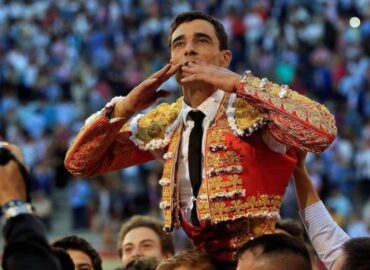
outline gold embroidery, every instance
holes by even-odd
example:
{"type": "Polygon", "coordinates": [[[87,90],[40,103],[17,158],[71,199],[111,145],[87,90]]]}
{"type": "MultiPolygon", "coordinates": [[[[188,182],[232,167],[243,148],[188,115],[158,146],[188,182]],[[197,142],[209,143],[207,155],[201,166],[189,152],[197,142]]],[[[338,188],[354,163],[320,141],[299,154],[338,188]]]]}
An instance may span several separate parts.
{"type": "Polygon", "coordinates": [[[225,130],[221,129],[219,129],[218,127],[214,129],[210,129],[208,133],[208,144],[211,145],[222,145],[226,144],[226,138],[224,135],[225,130]]]}
{"type": "Polygon", "coordinates": [[[164,186],[162,189],[162,202],[170,202],[171,200],[171,191],[170,186],[164,186]]]}
{"type": "MultiPolygon", "coordinates": [[[[163,171],[162,179],[171,179],[171,185],[166,185],[162,187],[162,199],[164,218],[164,227],[167,232],[171,231],[173,227],[174,222],[173,217],[173,211],[177,206],[173,207],[174,201],[176,201],[174,197],[177,193],[174,190],[174,181],[172,173],[174,168],[175,160],[176,155],[174,154],[169,156],[165,163],[163,171]]],[[[179,143],[180,139],[181,129],[182,131],[182,125],[180,124],[173,135],[169,146],[168,148],[168,152],[176,153],[177,147],[179,143]]]]}
{"type": "Polygon", "coordinates": [[[175,121],[177,117],[181,110],[182,104],[182,98],[179,98],[176,102],[171,104],[163,103],[139,119],[137,125],[138,130],[136,137],[145,143],[147,143],[154,139],[161,139],[165,138],[166,128],[175,121]]]}
{"type": "Polygon", "coordinates": [[[228,152],[217,153],[213,153],[209,152],[207,156],[207,164],[209,168],[213,168],[215,169],[219,168],[223,168],[227,166],[240,165],[240,159],[236,152],[232,151],[226,151],[228,152]]]}
{"type": "MultiPolygon", "coordinates": [[[[319,151],[314,148],[320,149],[318,150],[321,151],[330,144],[336,135],[337,131],[334,118],[326,107],[290,89],[288,89],[283,99],[281,99],[281,106],[279,100],[279,94],[281,91],[281,87],[277,84],[267,81],[263,89],[260,88],[261,79],[252,75],[247,75],[243,80],[243,89],[246,94],[245,99],[253,103],[254,106],[265,108],[270,110],[271,115],[275,114],[274,123],[277,118],[287,118],[285,122],[297,122],[293,114],[305,123],[310,124],[319,131],[305,127],[301,129],[303,133],[299,136],[306,141],[306,133],[309,137],[311,132],[314,137],[322,137],[322,146],[319,141],[316,147],[313,141],[309,143],[314,149],[307,148],[308,151],[319,151]],[[266,104],[261,104],[262,100],[266,104]],[[283,115],[285,111],[287,115],[283,115]],[[328,134],[323,134],[324,132],[328,134]]],[[[304,124],[296,124],[297,128],[304,124]]],[[[292,134],[284,134],[288,137],[292,136],[292,134]]]]}
{"type": "Polygon", "coordinates": [[[130,128],[130,122],[129,121],[125,123],[121,129],[120,132],[127,132],[131,131],[130,128]]]}
{"type": "Polygon", "coordinates": [[[258,109],[250,105],[245,99],[241,98],[236,98],[234,106],[235,106],[235,117],[236,123],[239,129],[244,130],[246,130],[253,126],[256,123],[263,120],[264,116],[260,113],[258,109]]]}
{"type": "Polygon", "coordinates": [[[220,201],[215,201],[210,203],[210,207],[212,219],[212,222],[217,223],[224,221],[235,220],[240,218],[255,217],[266,217],[277,218],[279,215],[279,211],[283,197],[276,195],[259,195],[258,197],[250,196],[245,199],[235,199],[227,201],[226,200],[220,201]]]}
{"type": "Polygon", "coordinates": [[[240,176],[238,175],[229,175],[227,176],[222,176],[212,177],[208,179],[208,181],[210,196],[212,197],[214,194],[222,192],[229,192],[231,191],[243,189],[243,182],[240,176]]]}
{"type": "Polygon", "coordinates": [[[230,93],[225,93],[224,97],[219,108],[215,118],[215,122],[217,123],[221,117],[225,117],[228,104],[229,96],[230,98],[230,93]]]}

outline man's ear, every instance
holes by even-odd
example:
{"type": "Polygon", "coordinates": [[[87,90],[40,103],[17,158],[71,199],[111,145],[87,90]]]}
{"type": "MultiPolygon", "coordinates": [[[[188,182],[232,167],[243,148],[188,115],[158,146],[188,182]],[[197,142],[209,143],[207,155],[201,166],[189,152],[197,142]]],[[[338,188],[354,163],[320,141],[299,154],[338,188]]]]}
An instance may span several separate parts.
{"type": "Polygon", "coordinates": [[[221,60],[220,66],[221,64],[221,66],[226,68],[227,67],[230,65],[232,58],[232,54],[230,50],[224,50],[220,53],[222,53],[221,60]]]}

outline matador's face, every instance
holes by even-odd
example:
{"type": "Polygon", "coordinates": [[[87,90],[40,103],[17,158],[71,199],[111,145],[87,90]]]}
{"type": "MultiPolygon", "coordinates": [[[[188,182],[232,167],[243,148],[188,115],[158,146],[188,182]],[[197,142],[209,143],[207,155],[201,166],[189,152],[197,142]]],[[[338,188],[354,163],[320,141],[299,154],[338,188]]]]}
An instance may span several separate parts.
{"type": "MultiPolygon", "coordinates": [[[[172,64],[181,63],[179,64],[185,65],[190,62],[195,62],[220,66],[226,66],[230,63],[225,63],[225,59],[224,55],[226,50],[220,50],[220,43],[217,37],[214,26],[209,22],[201,19],[198,19],[180,24],[172,34],[170,47],[172,64]]],[[[183,78],[189,75],[185,72],[179,70],[176,76],[178,82],[183,78]]]]}

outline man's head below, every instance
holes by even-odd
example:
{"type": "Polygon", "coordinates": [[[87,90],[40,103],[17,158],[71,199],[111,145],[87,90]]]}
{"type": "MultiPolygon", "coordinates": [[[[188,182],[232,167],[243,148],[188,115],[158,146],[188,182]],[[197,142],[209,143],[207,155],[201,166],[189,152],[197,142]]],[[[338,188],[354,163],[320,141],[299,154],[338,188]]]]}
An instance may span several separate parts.
{"type": "Polygon", "coordinates": [[[311,263],[309,254],[307,249],[303,243],[286,234],[267,234],[246,242],[239,250],[238,255],[238,263],[237,270],[283,270],[287,269],[292,270],[311,270],[311,263]]]}
{"type": "Polygon", "coordinates": [[[163,231],[163,223],[159,220],[155,218],[147,216],[135,216],[122,225],[119,235],[118,244],[118,253],[121,259],[123,266],[125,266],[136,257],[146,256],[155,258],[160,262],[163,258],[168,258],[174,255],[174,245],[172,237],[163,231]]]}
{"type": "Polygon", "coordinates": [[[334,270],[350,270],[354,269],[359,270],[370,270],[370,237],[361,237],[359,238],[355,238],[348,241],[344,244],[342,249],[342,253],[336,261],[331,269],[334,270]]]}
{"type": "Polygon", "coordinates": [[[305,241],[305,237],[304,235],[305,231],[303,225],[299,222],[296,220],[288,218],[289,219],[279,219],[276,224],[275,232],[277,233],[281,233],[289,235],[303,242],[305,241]]]}
{"type": "Polygon", "coordinates": [[[67,236],[53,242],[52,246],[64,249],[70,256],[75,266],[75,270],[81,270],[79,269],[90,270],[102,270],[102,261],[97,251],[93,248],[89,242],[82,238],[77,236],[67,236]]]}
{"type": "Polygon", "coordinates": [[[156,270],[196,270],[194,269],[201,270],[215,270],[215,268],[210,257],[206,254],[191,250],[186,250],[188,251],[183,251],[179,253],[170,259],[164,260],[159,264],[156,270]]]}

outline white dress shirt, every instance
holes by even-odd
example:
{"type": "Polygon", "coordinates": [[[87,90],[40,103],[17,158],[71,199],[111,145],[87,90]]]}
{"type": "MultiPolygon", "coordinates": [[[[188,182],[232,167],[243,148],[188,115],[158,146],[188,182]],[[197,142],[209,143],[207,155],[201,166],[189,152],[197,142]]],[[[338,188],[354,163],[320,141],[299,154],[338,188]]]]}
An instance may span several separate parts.
{"type": "MultiPolygon", "coordinates": [[[[194,198],[193,195],[192,186],[190,180],[188,165],[188,151],[190,132],[194,126],[194,122],[188,115],[190,111],[194,110],[194,109],[187,104],[183,100],[182,115],[183,123],[184,125],[181,138],[181,142],[179,150],[178,163],[178,180],[180,191],[180,208],[185,211],[185,214],[190,221],[190,216],[194,198]]],[[[222,100],[224,96],[224,91],[220,90],[217,90],[201,104],[195,110],[203,112],[205,116],[202,124],[203,128],[203,132],[202,145],[204,146],[204,143],[206,137],[205,135],[209,127],[211,122],[214,120],[222,100]]],[[[205,176],[203,162],[204,152],[204,147],[202,148],[202,178],[205,176]]]]}
{"type": "Polygon", "coordinates": [[[322,202],[320,201],[300,211],[299,214],[312,244],[321,261],[324,263],[327,269],[331,269],[336,259],[341,255],[342,249],[343,244],[351,238],[335,223],[335,222],[332,218],[322,202]]]}

